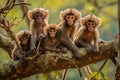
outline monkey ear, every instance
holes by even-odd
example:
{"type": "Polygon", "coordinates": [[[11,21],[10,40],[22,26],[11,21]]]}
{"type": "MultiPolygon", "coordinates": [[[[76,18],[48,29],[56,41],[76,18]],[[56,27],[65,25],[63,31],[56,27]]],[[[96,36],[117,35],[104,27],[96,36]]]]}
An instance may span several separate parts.
{"type": "Polygon", "coordinates": [[[33,15],[32,10],[29,10],[28,12],[28,16],[31,20],[33,17],[33,15]]]}
{"type": "Polygon", "coordinates": [[[95,21],[97,25],[97,27],[100,27],[101,25],[101,18],[98,18],[98,16],[96,21],[95,21]]]}
{"type": "Polygon", "coordinates": [[[46,10],[44,14],[47,16],[50,14],[48,14],[49,12],[50,11],[46,10]]]}
{"type": "Polygon", "coordinates": [[[61,31],[59,30],[62,28],[57,25],[56,27],[57,31],[61,31]]]}
{"type": "Polygon", "coordinates": [[[61,20],[64,20],[65,14],[65,13],[66,12],[62,11],[61,10],[60,15],[61,20]]]}
{"type": "Polygon", "coordinates": [[[84,26],[85,25],[85,21],[83,17],[81,20],[81,25],[84,26]]]}
{"type": "Polygon", "coordinates": [[[19,42],[20,42],[21,35],[18,34],[20,33],[16,34],[16,37],[19,42]]]}
{"type": "Polygon", "coordinates": [[[76,13],[77,21],[79,22],[81,17],[81,13],[79,12],[76,13]]]}
{"type": "Polygon", "coordinates": [[[81,13],[80,12],[76,14],[76,16],[79,20],[81,17],[81,13]]]}
{"type": "Polygon", "coordinates": [[[48,35],[48,27],[47,25],[44,29],[44,34],[47,35],[48,35]]]}

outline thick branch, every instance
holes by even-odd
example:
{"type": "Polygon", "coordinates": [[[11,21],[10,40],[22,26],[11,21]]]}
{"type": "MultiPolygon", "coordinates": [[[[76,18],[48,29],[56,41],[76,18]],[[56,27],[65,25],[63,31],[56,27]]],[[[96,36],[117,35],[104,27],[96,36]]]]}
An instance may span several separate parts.
{"type": "MultiPolygon", "coordinates": [[[[27,60],[25,64],[27,64],[27,65],[23,65],[21,61],[10,61],[6,63],[2,64],[1,63],[0,72],[0,79],[6,79],[12,77],[10,78],[14,77],[18,77],[22,78],[30,76],[35,74],[49,72],[58,70],[62,70],[68,68],[75,68],[75,64],[74,66],[73,63],[74,61],[79,67],[80,68],[86,65],[92,64],[100,61],[108,59],[112,57],[116,57],[117,56],[117,52],[119,48],[118,47],[119,39],[115,39],[117,40],[114,40],[110,42],[108,42],[104,44],[100,45],[100,52],[98,54],[93,53],[82,56],[80,59],[76,60],[74,58],[70,58],[71,57],[69,50],[67,54],[52,54],[52,52],[46,55],[43,55],[40,57],[36,59],[38,60],[34,61],[30,61],[28,62],[27,60]],[[69,58],[65,58],[68,57],[69,57],[69,58]]],[[[85,49],[80,49],[81,52],[85,53],[85,49]]]]}
{"type": "Polygon", "coordinates": [[[6,51],[9,55],[11,58],[11,54],[13,47],[14,49],[14,44],[10,41],[11,40],[5,37],[0,34],[0,48],[1,48],[6,51]]]}

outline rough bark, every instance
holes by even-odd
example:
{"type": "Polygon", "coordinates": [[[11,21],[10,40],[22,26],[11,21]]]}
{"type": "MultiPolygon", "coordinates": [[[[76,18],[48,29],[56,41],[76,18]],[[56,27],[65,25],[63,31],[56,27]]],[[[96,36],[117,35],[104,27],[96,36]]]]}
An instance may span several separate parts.
{"type": "Polygon", "coordinates": [[[0,36],[0,48],[1,48],[6,51],[9,55],[11,58],[11,54],[13,47],[14,49],[14,44],[9,40],[11,39],[7,39],[7,38],[2,36],[1,34],[0,36]]]}
{"type": "MultiPolygon", "coordinates": [[[[117,55],[118,49],[119,39],[115,39],[115,40],[105,43],[101,45],[100,46],[100,51],[99,53],[84,54],[85,53],[86,53],[86,50],[84,48],[80,48],[80,50],[84,55],[79,59],[77,60],[73,58],[72,57],[71,52],[69,51],[65,54],[56,54],[52,52],[45,52],[47,53],[46,55],[42,55],[35,60],[37,61],[25,61],[21,60],[17,61],[13,61],[11,60],[2,64],[1,63],[0,70],[0,80],[3,79],[7,79],[9,78],[14,79],[20,77],[18,78],[23,78],[36,74],[40,73],[44,73],[58,70],[62,70],[68,68],[75,68],[74,62],[75,64],[76,62],[76,65],[80,68],[86,65],[92,64],[100,61],[108,59],[112,57],[116,57],[117,55]]],[[[9,47],[5,47],[4,50],[10,50],[13,48],[9,47]]],[[[9,44],[9,42],[5,42],[5,44],[2,40],[2,44],[7,45],[9,44]]],[[[2,49],[3,47],[4,46],[0,46],[2,49]]]]}

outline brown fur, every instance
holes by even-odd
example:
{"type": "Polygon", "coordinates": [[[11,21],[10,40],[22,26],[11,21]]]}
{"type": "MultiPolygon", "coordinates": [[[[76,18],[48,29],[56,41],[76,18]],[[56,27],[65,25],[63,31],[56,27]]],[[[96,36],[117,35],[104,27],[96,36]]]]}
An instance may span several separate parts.
{"type": "MultiPolygon", "coordinates": [[[[31,34],[27,31],[23,30],[19,32],[19,34],[18,32],[16,36],[20,44],[23,51],[26,55],[26,57],[34,55],[33,54],[33,53],[30,48],[31,44],[30,45],[31,38],[31,34]],[[23,45],[22,43],[22,39],[21,41],[22,37],[28,37],[29,38],[26,45],[23,45]]],[[[12,59],[14,60],[18,60],[22,58],[22,55],[18,49],[16,45],[15,46],[12,52],[12,59]]]]}
{"type": "MultiPolygon", "coordinates": [[[[60,43],[59,33],[60,31],[60,27],[59,27],[55,24],[53,23],[48,26],[44,28],[44,29],[45,38],[42,43],[44,49],[42,50],[49,51],[57,52],[58,48],[58,46],[60,43]],[[53,33],[56,35],[53,37],[52,38],[49,32],[50,28],[52,30],[56,30],[56,33],[53,33]]],[[[59,51],[60,51],[60,50],[59,49],[59,51]]]]}
{"type": "Polygon", "coordinates": [[[72,8],[69,8],[63,11],[62,10],[60,16],[61,14],[61,18],[62,22],[58,25],[62,27],[64,32],[62,32],[66,35],[68,35],[73,41],[73,39],[75,35],[75,33],[78,27],[78,24],[80,20],[81,13],[76,10],[72,8]],[[69,14],[73,14],[71,15],[75,16],[75,20],[73,25],[70,25],[68,24],[66,19],[64,18],[69,14]]]}
{"type": "MultiPolygon", "coordinates": [[[[49,16],[48,12],[49,11],[43,8],[34,8],[33,10],[29,10],[28,12],[28,16],[31,21],[30,30],[31,35],[32,33],[31,42],[31,46],[32,44],[31,49],[34,49],[35,47],[36,42],[39,36],[39,35],[43,33],[44,27],[48,25],[48,21],[47,23],[48,19],[48,14],[49,16]]],[[[37,45],[36,44],[36,46],[37,46],[37,45]]]]}
{"type": "Polygon", "coordinates": [[[97,52],[95,51],[99,51],[98,47],[100,46],[98,46],[99,42],[99,34],[98,27],[100,26],[101,22],[100,18],[99,18],[94,15],[88,15],[82,19],[81,24],[82,26],[79,30],[76,36],[75,43],[78,47],[82,47],[81,46],[85,47],[88,51],[89,52],[91,52],[91,50],[97,52]],[[90,31],[88,30],[89,26],[87,27],[86,25],[88,21],[89,23],[89,20],[91,20],[96,24],[94,28],[93,27],[93,31],[90,31]]]}
{"type": "Polygon", "coordinates": [[[72,51],[75,57],[80,57],[81,56],[78,49],[74,44],[72,41],[74,37],[76,30],[78,26],[78,23],[80,19],[81,14],[79,14],[81,13],[76,10],[72,8],[69,8],[61,12],[61,18],[62,20],[60,24],[59,25],[61,28],[61,34],[60,38],[63,45],[64,43],[65,47],[66,47],[72,51]],[[75,16],[75,20],[70,22],[72,22],[72,25],[70,25],[68,20],[66,20],[66,16],[75,16]]]}

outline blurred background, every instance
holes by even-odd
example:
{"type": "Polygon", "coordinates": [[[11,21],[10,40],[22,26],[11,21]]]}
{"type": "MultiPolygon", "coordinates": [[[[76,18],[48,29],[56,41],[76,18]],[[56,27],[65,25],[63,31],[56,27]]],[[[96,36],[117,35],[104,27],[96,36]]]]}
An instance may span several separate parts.
{"type": "MultiPolygon", "coordinates": [[[[52,23],[57,23],[57,24],[61,21],[60,18],[60,12],[68,8],[74,8],[81,12],[83,17],[89,14],[94,14],[102,19],[102,24],[99,29],[100,33],[100,36],[103,40],[108,41],[112,40],[118,32],[118,22],[117,5],[117,0],[27,0],[25,1],[33,5],[27,7],[30,9],[32,9],[36,7],[41,7],[45,8],[49,10],[49,24],[52,23]]],[[[25,30],[23,29],[29,30],[29,27],[26,22],[25,19],[21,20],[23,17],[23,13],[20,6],[17,6],[14,8],[8,13],[7,18],[10,20],[15,19],[13,18],[17,17],[17,20],[15,21],[19,21],[19,24],[18,24],[11,29],[16,33],[20,31],[21,30],[25,30]]],[[[40,74],[34,75],[24,79],[22,80],[61,80],[61,76],[63,71],[57,71],[53,72],[44,74],[40,74]]],[[[109,77],[110,80],[114,80],[115,68],[114,64],[109,60],[105,66],[102,71],[105,75],[105,76],[109,77]]],[[[80,79],[78,71],[75,69],[70,69],[67,74],[67,79],[65,80],[83,80],[81,79],[80,79]]],[[[7,53],[1,49],[0,50],[0,63],[4,62],[10,59],[7,53]]],[[[104,62],[97,62],[99,63],[91,64],[90,66],[92,70],[92,71],[96,71],[100,68],[103,63],[104,62]]],[[[0,8],[4,6],[6,1],[7,0],[0,0],[0,8]]],[[[0,28],[0,34],[7,36],[5,31],[4,30],[0,28]]],[[[86,72],[85,74],[84,68],[81,68],[83,74],[86,78],[86,72]]],[[[80,28],[80,25],[79,26],[80,28]]]]}

